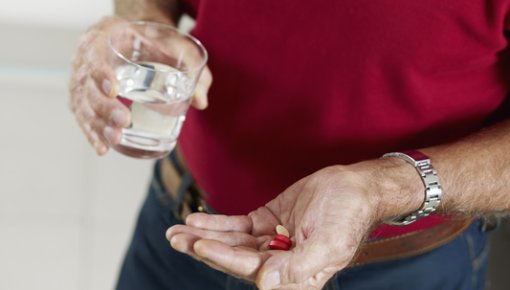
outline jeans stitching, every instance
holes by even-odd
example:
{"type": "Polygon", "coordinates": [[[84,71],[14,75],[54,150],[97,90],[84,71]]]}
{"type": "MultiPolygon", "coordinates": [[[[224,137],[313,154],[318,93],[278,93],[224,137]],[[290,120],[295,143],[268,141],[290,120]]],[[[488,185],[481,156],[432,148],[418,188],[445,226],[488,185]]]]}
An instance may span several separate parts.
{"type": "Polygon", "coordinates": [[[465,238],[466,243],[468,248],[469,256],[471,263],[471,280],[472,286],[475,290],[477,283],[477,277],[474,262],[476,254],[474,243],[473,239],[470,233],[466,233],[465,238]]]}
{"type": "Polygon", "coordinates": [[[487,245],[486,244],[483,248],[481,253],[473,260],[473,264],[474,270],[478,271],[483,263],[486,259],[488,255],[489,250],[489,246],[487,245]]]}
{"type": "Polygon", "coordinates": [[[489,249],[489,244],[485,243],[480,253],[477,256],[476,246],[475,241],[472,234],[469,232],[465,234],[465,240],[467,244],[470,259],[471,263],[472,279],[472,285],[473,289],[478,289],[478,275],[481,268],[483,264],[486,260],[488,255],[489,249]]]}

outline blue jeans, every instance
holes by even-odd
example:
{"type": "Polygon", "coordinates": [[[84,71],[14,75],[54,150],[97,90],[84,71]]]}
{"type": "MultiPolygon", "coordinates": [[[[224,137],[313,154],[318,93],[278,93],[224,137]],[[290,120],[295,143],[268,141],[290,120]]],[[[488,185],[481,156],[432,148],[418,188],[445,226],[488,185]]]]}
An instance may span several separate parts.
{"type": "MultiPolygon", "coordinates": [[[[141,210],[132,241],[125,258],[118,281],[117,290],[222,290],[240,290],[257,289],[254,285],[224,274],[172,249],[165,237],[165,232],[170,226],[182,222],[172,213],[173,205],[168,194],[162,189],[157,170],[150,186],[149,193],[141,210]]],[[[356,290],[401,290],[484,290],[488,251],[488,235],[481,230],[481,222],[476,220],[464,233],[445,245],[424,254],[408,258],[375,263],[349,268],[335,275],[323,289],[356,290]]]]}

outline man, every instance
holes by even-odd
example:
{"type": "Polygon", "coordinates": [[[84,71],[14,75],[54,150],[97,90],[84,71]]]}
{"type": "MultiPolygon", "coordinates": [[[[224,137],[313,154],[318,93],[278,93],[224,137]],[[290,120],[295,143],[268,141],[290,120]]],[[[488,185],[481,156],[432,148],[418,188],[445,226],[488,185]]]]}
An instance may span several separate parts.
{"type": "Polygon", "coordinates": [[[129,125],[129,112],[114,98],[119,90],[107,58],[106,36],[111,27],[127,20],[143,19],[174,24],[183,11],[196,17],[197,24],[193,32],[209,50],[214,85],[208,70],[202,75],[193,100],[194,107],[205,111],[190,110],[180,140],[179,153],[157,163],[155,176],[119,279],[118,289],[253,289],[254,284],[261,289],[483,289],[486,260],[486,224],[465,217],[510,210],[510,157],[510,123],[505,103],[509,85],[508,43],[505,34],[508,24],[509,1],[373,1],[365,0],[325,1],[198,1],[116,0],[116,17],[105,17],[85,34],[75,60],[71,86],[73,110],[79,123],[98,155],[106,153],[109,144],[118,144],[122,127],[129,125]],[[293,247],[288,251],[275,251],[267,248],[278,223],[289,229],[293,247]],[[185,210],[199,211],[205,207],[221,215],[197,213],[188,216],[184,226],[174,217],[185,210]],[[189,187],[190,172],[196,182],[189,187]],[[175,193],[189,192],[187,198],[175,193]],[[202,197],[208,204],[199,204],[202,197]]]}

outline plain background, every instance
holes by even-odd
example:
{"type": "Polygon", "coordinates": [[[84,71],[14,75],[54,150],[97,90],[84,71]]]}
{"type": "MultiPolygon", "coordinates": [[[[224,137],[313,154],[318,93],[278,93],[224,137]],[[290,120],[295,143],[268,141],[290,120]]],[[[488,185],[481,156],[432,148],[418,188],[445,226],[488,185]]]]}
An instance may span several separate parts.
{"type": "MultiPolygon", "coordinates": [[[[30,290],[34,289],[63,290],[113,289],[119,265],[130,237],[135,218],[149,180],[152,161],[136,160],[111,152],[106,157],[97,157],[85,140],[67,107],[70,61],[80,35],[88,26],[112,10],[111,0],[79,0],[20,0],[12,1],[0,0],[0,149],[0,290],[30,290]]],[[[491,268],[492,282],[489,289],[508,289],[509,250],[510,230],[505,226],[496,234],[491,268]]]]}
{"type": "Polygon", "coordinates": [[[103,15],[110,13],[112,5],[110,0],[78,1],[74,0],[14,1],[0,0],[0,145],[0,289],[5,290],[91,290],[112,289],[121,259],[128,243],[139,206],[145,194],[152,162],[127,158],[113,152],[104,157],[97,157],[81,133],[68,107],[68,83],[71,58],[81,32],[103,15]]]}

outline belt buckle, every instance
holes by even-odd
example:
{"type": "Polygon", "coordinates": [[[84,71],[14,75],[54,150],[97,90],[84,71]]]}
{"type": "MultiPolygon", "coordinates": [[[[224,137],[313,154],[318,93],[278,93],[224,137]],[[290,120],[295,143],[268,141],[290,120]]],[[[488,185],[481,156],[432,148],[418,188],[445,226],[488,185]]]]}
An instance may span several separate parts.
{"type": "Polygon", "coordinates": [[[203,212],[205,213],[209,212],[205,202],[204,199],[200,196],[195,195],[190,191],[192,190],[188,190],[185,194],[185,195],[182,201],[178,207],[178,217],[179,217],[184,221],[189,214],[199,212],[203,212]]]}

